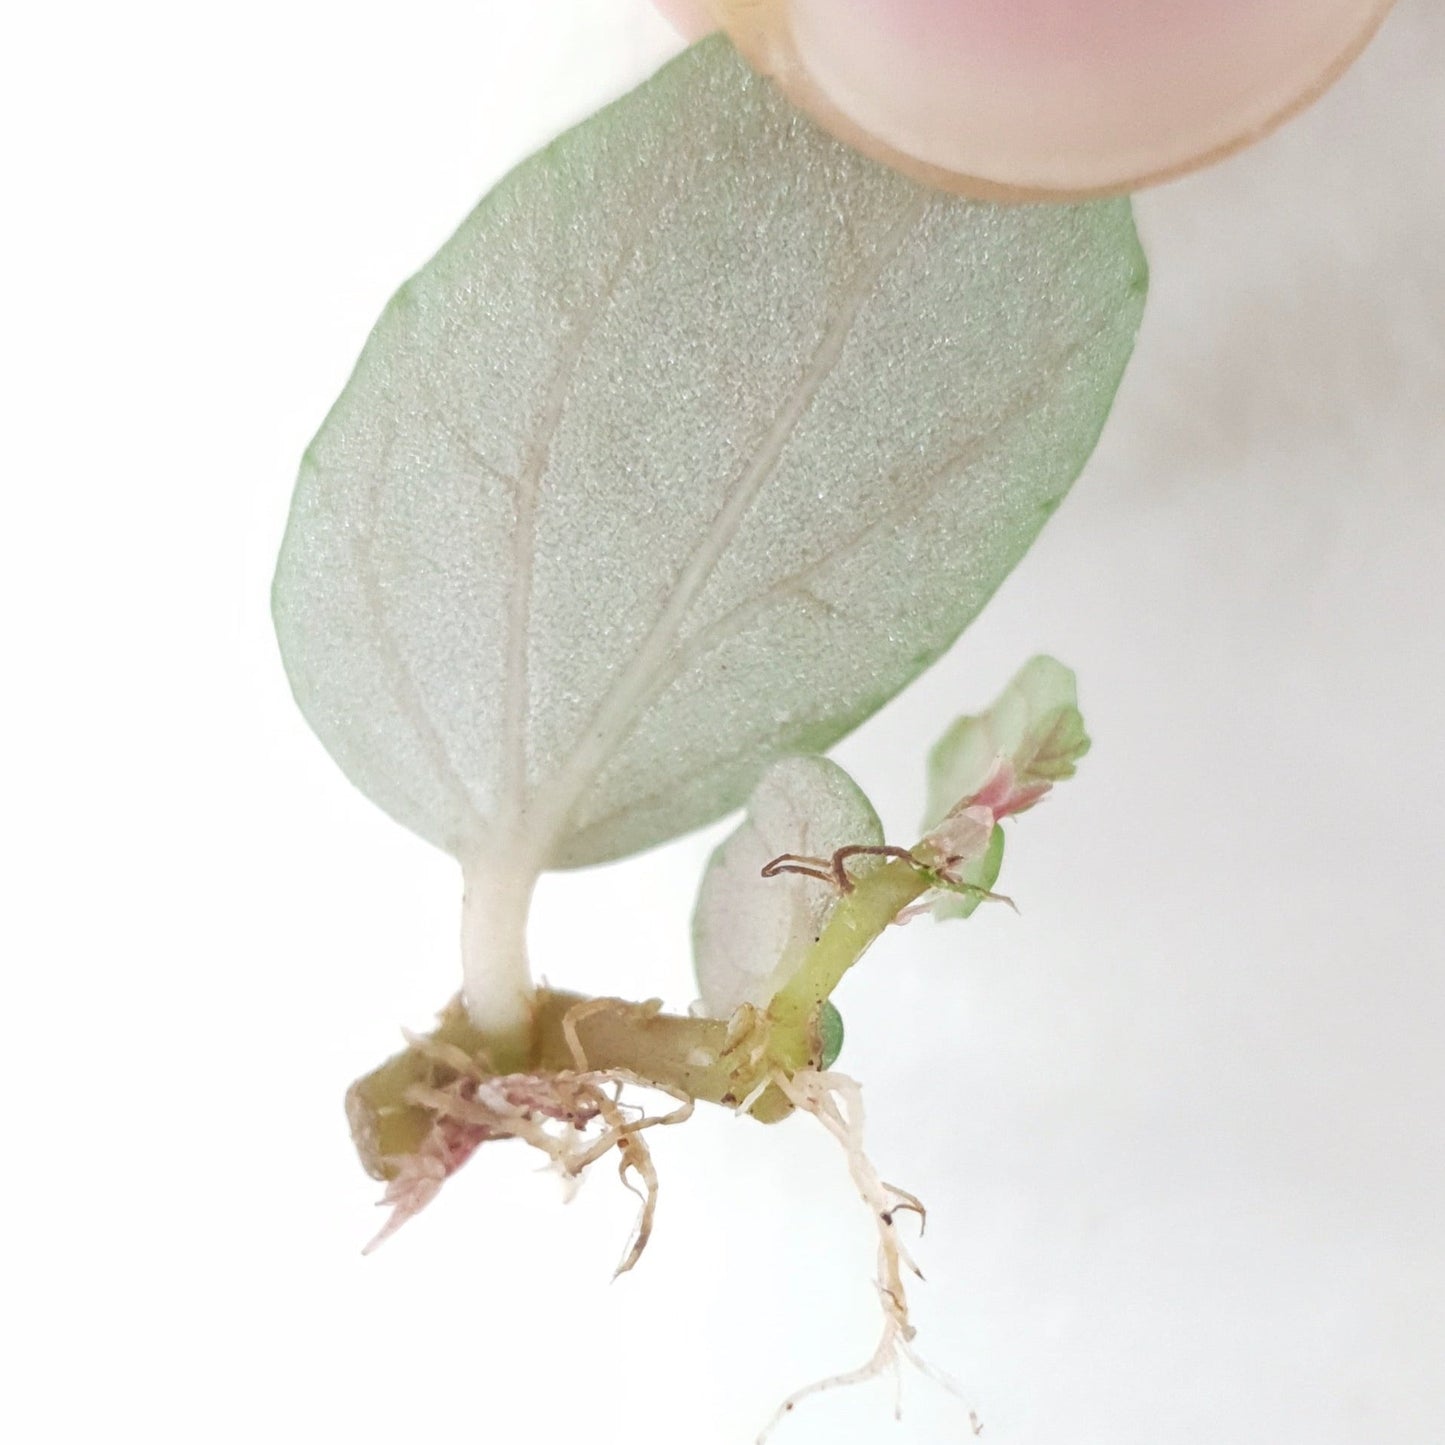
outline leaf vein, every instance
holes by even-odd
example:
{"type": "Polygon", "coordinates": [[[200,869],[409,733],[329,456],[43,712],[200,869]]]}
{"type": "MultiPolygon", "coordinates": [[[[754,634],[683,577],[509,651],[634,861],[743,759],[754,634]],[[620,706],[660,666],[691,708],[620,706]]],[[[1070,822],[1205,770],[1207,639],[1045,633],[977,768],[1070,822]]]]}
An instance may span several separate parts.
{"type": "Polygon", "coordinates": [[[485,825],[467,783],[459,771],[447,745],[427,709],[416,680],[403,655],[387,613],[386,598],[372,544],[379,506],[379,477],[387,468],[382,466],[370,479],[366,492],[366,524],[351,538],[351,548],[377,654],[390,681],[391,697],[405,721],[410,725],[443,788],[454,794],[462,810],[466,829],[476,838],[484,835],[485,825]]]}
{"type": "Polygon", "coordinates": [[[515,826],[525,805],[527,714],[530,694],[528,652],[534,581],[537,513],[542,480],[587,344],[608,308],[636,250],[631,238],[624,240],[619,259],[603,286],[576,317],[546,395],[536,436],[529,445],[515,485],[514,571],[509,592],[502,743],[503,766],[506,770],[501,799],[515,826]]]}
{"type": "MultiPolygon", "coordinates": [[[[825,571],[857,554],[872,536],[931,502],[944,484],[963,467],[981,458],[995,439],[1034,403],[1074,361],[1086,343],[1078,340],[1062,350],[1041,373],[1037,381],[983,432],[973,436],[869,522],[808,563],[718,617],[673,651],[636,707],[639,715],[702,658],[790,593],[798,593],[804,601],[836,613],[838,609],[809,586],[825,571]]],[[[712,756],[701,766],[669,779],[664,787],[588,822],[588,830],[604,828],[628,812],[643,811],[719,765],[720,757],[712,756]]]]}
{"type": "Polygon", "coordinates": [[[888,264],[897,256],[927,210],[928,197],[913,200],[850,279],[805,370],[786,398],[753,454],[725,495],[723,503],[682,569],[642,643],[600,703],[577,748],[548,794],[540,822],[544,848],[567,826],[581,796],[630,729],[652,693],[653,680],[658,670],[667,666],[686,614],[736,535],[737,530],[840,355],[857,320],[888,264]]]}

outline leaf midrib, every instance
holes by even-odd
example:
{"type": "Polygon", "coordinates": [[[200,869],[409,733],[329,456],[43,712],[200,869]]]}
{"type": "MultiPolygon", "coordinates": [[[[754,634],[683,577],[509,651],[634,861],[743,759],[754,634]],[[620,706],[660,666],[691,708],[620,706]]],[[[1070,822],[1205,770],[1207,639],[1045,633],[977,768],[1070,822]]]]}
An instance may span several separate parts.
{"type": "MultiPolygon", "coordinates": [[[[787,593],[804,591],[809,582],[851,557],[886,527],[930,502],[946,482],[961,470],[983,459],[1006,431],[1065,372],[1096,334],[1091,326],[1084,338],[1068,344],[1042,371],[1037,381],[984,431],[973,436],[876,517],[803,566],[770,584],[765,590],[737,604],[689,638],[685,646],[674,650],[639,702],[639,710],[654,701],[688,669],[787,593]]],[[[588,823],[588,832],[606,827],[630,811],[645,811],[684,784],[720,765],[724,760],[714,754],[701,765],[669,780],[666,788],[627,803],[588,823]]]]}
{"type": "Polygon", "coordinates": [[[858,318],[887,266],[899,253],[928,208],[928,196],[914,198],[843,289],[838,306],[808,364],[748,462],[730,488],[711,524],[683,567],[649,631],[584,728],[580,742],[552,784],[536,801],[534,841],[540,866],[547,866],[555,840],[568,825],[576,806],[652,694],[651,679],[672,655],[683,620],[724,553],[795,431],[837,361],[858,318]]]}

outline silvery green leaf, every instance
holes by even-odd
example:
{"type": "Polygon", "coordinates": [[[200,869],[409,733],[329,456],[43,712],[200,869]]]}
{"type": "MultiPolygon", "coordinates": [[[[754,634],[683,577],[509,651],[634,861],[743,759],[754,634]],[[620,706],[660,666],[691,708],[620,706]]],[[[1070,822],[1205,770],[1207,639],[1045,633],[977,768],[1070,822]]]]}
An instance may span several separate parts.
{"type": "Polygon", "coordinates": [[[1060,501],[1094,444],[1129,353],[1143,304],[1145,269],[1126,202],[1001,209],[926,191],[833,142],[792,110],[721,41],[711,39],[511,173],[389,305],[303,463],[275,581],[275,619],[292,688],[308,720],[352,780],[399,821],[455,855],[498,896],[523,897],[539,869],[614,858],[680,833],[737,806],[771,759],[827,748],[942,653],[989,597],[1060,501]]]}
{"type": "MultiPolygon", "coordinates": [[[[831,883],[793,872],[763,878],[762,867],[786,852],[828,860],[837,849],[854,844],[872,846],[884,842],[882,826],[866,796],[840,767],[821,757],[798,757],[774,763],[750,796],[744,821],[713,853],[703,879],[693,921],[694,960],[702,1004],[707,1015],[727,1018],[745,1002],[763,1009],[803,959],[840,895],[831,883]]],[[[865,875],[877,859],[853,858],[848,866],[854,877],[865,875]]]]}

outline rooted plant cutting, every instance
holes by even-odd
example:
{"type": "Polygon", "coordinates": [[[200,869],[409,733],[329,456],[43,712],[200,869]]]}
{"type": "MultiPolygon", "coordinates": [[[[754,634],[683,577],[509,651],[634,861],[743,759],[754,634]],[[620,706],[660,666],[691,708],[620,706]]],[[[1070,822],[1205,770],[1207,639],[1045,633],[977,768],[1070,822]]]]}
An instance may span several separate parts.
{"type": "Polygon", "coordinates": [[[858,1086],[834,1070],[843,1028],[830,995],[879,934],[919,912],[962,919],[997,895],[1005,824],[1069,775],[1087,746],[1070,672],[1047,657],[1028,662],[992,708],[952,726],[929,757],[926,817],[917,837],[890,845],[862,791],[822,754],[946,650],[1023,554],[1086,461],[1107,414],[1141,319],[1146,272],[1126,201],[1007,208],[929,190],[832,140],[713,38],[516,169],[390,303],[303,463],[275,580],[275,624],[299,706],[346,774],[394,818],[458,859],[464,884],[461,988],[434,1030],[352,1086],[347,1109],[363,1164],[385,1183],[393,1228],[421,1208],[480,1145],[512,1137],[540,1149],[569,1176],[610,1155],[644,1199],[628,1269],[651,1231],[658,1188],[646,1134],[709,1103],[770,1123],[804,1110],[838,1137],[878,1225],[885,1333],[867,1374],[910,1350],[899,1217],[919,1202],[879,1180],[862,1151],[858,1086]],[[698,1004],[691,1013],[538,987],[525,952],[529,902],[541,871],[620,859],[746,806],[743,820],[707,866],[693,924],[698,1004]]]}

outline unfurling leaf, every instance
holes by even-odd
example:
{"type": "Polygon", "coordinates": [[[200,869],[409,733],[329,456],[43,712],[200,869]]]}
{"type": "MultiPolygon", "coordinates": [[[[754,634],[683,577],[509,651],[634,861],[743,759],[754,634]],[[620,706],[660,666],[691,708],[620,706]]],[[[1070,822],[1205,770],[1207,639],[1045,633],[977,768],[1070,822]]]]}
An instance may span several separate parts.
{"type": "Polygon", "coordinates": [[[926,826],[936,827],[949,813],[972,804],[987,805],[997,818],[1022,811],[1036,801],[1053,783],[1071,777],[1090,744],[1078,709],[1074,673],[1052,658],[1039,655],[1023,665],[991,708],[982,714],[958,718],[931,751],[928,764],[928,805],[926,826]]]}
{"type": "MultiPolygon", "coordinates": [[[[834,884],[795,872],[763,877],[764,865],[786,853],[828,860],[839,849],[853,845],[874,846],[884,843],[882,826],[866,796],[840,767],[821,757],[783,759],[770,768],[751,795],[743,822],[713,853],[704,876],[693,921],[694,958],[702,1005],[708,1016],[727,1018],[745,1002],[764,1009],[813,946],[840,894],[834,884]]],[[[863,856],[849,863],[852,875],[863,876],[877,861],[863,856]]]]}
{"type": "Polygon", "coordinates": [[[475,947],[520,928],[537,872],[618,857],[696,827],[738,805],[772,759],[826,749],[943,652],[1018,560],[1083,465],[1107,413],[1139,323],[1146,274],[1126,201],[1065,208],[995,208],[926,191],[827,138],[774,94],[720,39],[705,43],[511,173],[388,307],[302,465],[275,583],[276,623],[292,687],[308,720],[350,778],[394,817],[464,862],[475,947]]]}
{"type": "Polygon", "coordinates": [[[1078,707],[1074,674],[1051,657],[1038,656],[1023,666],[987,712],[958,719],[929,754],[927,834],[919,848],[925,857],[955,861],[948,871],[961,889],[938,900],[933,911],[940,918],[968,918],[998,877],[1005,843],[1000,820],[1033,807],[1055,783],[1072,776],[1089,743],[1078,707]]]}

